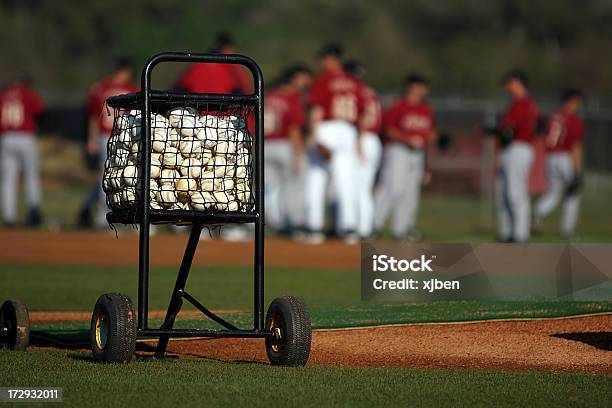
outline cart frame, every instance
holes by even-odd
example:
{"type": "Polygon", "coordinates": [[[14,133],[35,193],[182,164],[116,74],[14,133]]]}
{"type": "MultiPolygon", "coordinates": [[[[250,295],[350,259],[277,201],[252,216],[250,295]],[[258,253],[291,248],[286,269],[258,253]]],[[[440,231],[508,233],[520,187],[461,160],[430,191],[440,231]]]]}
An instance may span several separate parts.
{"type": "Polygon", "coordinates": [[[263,108],[264,104],[262,71],[254,60],[246,56],[236,54],[226,55],[169,52],[157,54],[149,59],[142,70],[140,95],[134,103],[134,94],[123,95],[109,98],[108,103],[109,107],[121,107],[125,104],[136,103],[135,109],[141,109],[142,121],[141,169],[140,201],[136,213],[113,212],[107,213],[107,220],[112,223],[139,223],[139,259],[137,325],[137,337],[159,337],[155,357],[160,359],[164,356],[170,337],[219,337],[274,338],[274,332],[264,329],[264,177],[263,108]],[[255,131],[251,153],[253,157],[254,210],[248,213],[230,212],[204,213],[180,210],[151,210],[148,188],[150,182],[151,148],[151,124],[152,103],[159,102],[193,101],[223,104],[229,103],[237,105],[241,104],[254,106],[255,131]],[[243,331],[212,312],[185,290],[186,284],[202,230],[206,226],[228,223],[255,223],[254,247],[253,312],[253,329],[243,331]],[[185,250],[164,321],[159,329],[149,327],[149,294],[150,224],[163,222],[191,224],[192,228],[185,250]],[[153,69],[160,64],[170,62],[235,64],[248,68],[254,80],[254,94],[240,95],[172,92],[153,90],[151,84],[153,69]],[[173,328],[176,317],[181,309],[183,300],[188,301],[207,317],[224,327],[222,330],[178,329],[173,328]]]}

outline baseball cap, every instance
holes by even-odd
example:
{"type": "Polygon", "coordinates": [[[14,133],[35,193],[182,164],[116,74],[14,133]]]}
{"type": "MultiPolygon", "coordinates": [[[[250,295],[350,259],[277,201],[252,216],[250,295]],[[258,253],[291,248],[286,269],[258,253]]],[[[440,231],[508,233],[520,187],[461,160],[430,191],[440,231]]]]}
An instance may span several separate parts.
{"type": "Polygon", "coordinates": [[[428,86],[428,82],[427,80],[424,76],[419,73],[415,72],[412,72],[407,75],[404,80],[404,86],[407,87],[417,84],[424,85],[428,86]]]}
{"type": "Polygon", "coordinates": [[[507,72],[502,78],[502,83],[506,83],[508,81],[513,80],[517,80],[523,84],[524,86],[528,86],[528,78],[526,74],[523,70],[514,68],[507,72]]]}
{"type": "Polygon", "coordinates": [[[562,101],[565,102],[571,99],[576,98],[582,99],[584,98],[584,94],[583,93],[579,88],[575,87],[568,87],[563,91],[562,96],[562,101]]]}
{"type": "Polygon", "coordinates": [[[222,49],[222,48],[230,46],[230,47],[235,46],[235,42],[233,36],[230,34],[226,32],[221,32],[216,35],[213,44],[213,49],[218,50],[222,49]]]}
{"type": "Polygon", "coordinates": [[[354,59],[348,59],[344,64],[344,69],[347,73],[359,78],[363,77],[365,75],[366,71],[362,64],[358,61],[354,59]]]}
{"type": "Polygon", "coordinates": [[[113,67],[115,71],[119,71],[125,69],[133,67],[131,61],[128,57],[124,56],[116,56],[113,60],[113,67]]]}
{"type": "Polygon", "coordinates": [[[296,74],[301,73],[311,74],[312,72],[305,64],[301,63],[294,63],[288,67],[284,70],[281,76],[282,83],[287,83],[291,81],[296,74]]]}
{"type": "Polygon", "coordinates": [[[318,53],[319,58],[324,58],[322,57],[330,56],[338,58],[342,58],[342,57],[344,53],[344,49],[340,44],[334,43],[329,43],[320,48],[320,49],[318,53]]]}

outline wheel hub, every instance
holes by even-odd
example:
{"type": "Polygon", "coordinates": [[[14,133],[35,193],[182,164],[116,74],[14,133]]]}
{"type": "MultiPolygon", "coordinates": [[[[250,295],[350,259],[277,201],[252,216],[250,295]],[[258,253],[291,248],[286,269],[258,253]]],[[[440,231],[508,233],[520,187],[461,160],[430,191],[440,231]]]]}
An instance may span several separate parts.
{"type": "Polygon", "coordinates": [[[108,339],[108,332],[109,328],[107,316],[103,315],[99,315],[96,321],[96,335],[95,337],[96,345],[100,350],[104,350],[108,339]]]}
{"type": "Polygon", "coordinates": [[[278,353],[281,348],[283,344],[282,344],[284,340],[283,336],[283,332],[285,329],[285,322],[281,314],[277,313],[271,320],[269,330],[273,333],[273,338],[270,343],[271,348],[274,352],[278,353]]]}

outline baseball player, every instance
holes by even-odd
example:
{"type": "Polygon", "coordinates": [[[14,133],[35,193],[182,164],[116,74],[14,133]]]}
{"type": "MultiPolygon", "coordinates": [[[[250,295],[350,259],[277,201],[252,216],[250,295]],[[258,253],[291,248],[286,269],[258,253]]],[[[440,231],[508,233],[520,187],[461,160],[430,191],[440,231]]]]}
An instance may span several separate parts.
{"type": "Polygon", "coordinates": [[[416,219],[420,196],[421,186],[424,180],[426,161],[425,151],[427,147],[436,137],[435,121],[433,111],[426,100],[429,89],[427,80],[417,73],[406,76],[403,96],[394,103],[388,110],[385,116],[385,127],[387,142],[384,150],[380,186],[375,197],[375,203],[377,211],[375,215],[375,227],[377,231],[381,230],[392,211],[391,230],[393,238],[397,240],[414,240],[419,238],[419,234],[415,229],[416,219]]]}
{"type": "Polygon", "coordinates": [[[39,154],[35,135],[37,128],[37,122],[44,109],[43,101],[36,91],[32,89],[30,78],[24,75],[0,93],[0,146],[2,212],[3,222],[7,227],[14,227],[17,217],[18,177],[21,170],[24,174],[28,209],[26,224],[30,226],[39,226],[42,222],[42,214],[40,209],[41,199],[39,154]]]}
{"type": "Polygon", "coordinates": [[[106,99],[112,96],[138,91],[139,87],[133,82],[133,70],[129,61],[124,58],[116,58],[113,74],[95,83],[90,87],[87,99],[88,121],[88,136],[87,149],[89,154],[99,158],[100,175],[96,187],[98,191],[98,209],[94,223],[96,227],[101,228],[106,225],[106,214],[108,210],[101,182],[106,156],[106,149],[113,125],[113,115],[106,107],[106,99]]]}
{"type": "Polygon", "coordinates": [[[302,94],[308,87],[311,81],[311,72],[303,65],[297,64],[285,70],[282,76],[281,85],[266,94],[264,116],[265,156],[266,208],[267,224],[278,231],[289,231],[303,224],[301,213],[303,201],[303,190],[302,171],[304,164],[303,130],[305,123],[305,115],[302,94]]]}
{"type": "Polygon", "coordinates": [[[567,239],[571,238],[574,232],[579,210],[581,181],[582,177],[582,144],[584,133],[584,126],[583,121],[578,112],[582,105],[583,96],[580,90],[571,88],[565,91],[562,98],[562,107],[550,117],[546,137],[548,190],[536,204],[534,221],[535,229],[539,228],[542,219],[552,212],[562,200],[561,229],[562,235],[567,239]]]}
{"type": "Polygon", "coordinates": [[[356,243],[358,239],[357,230],[358,224],[356,192],[359,137],[358,125],[364,108],[361,83],[345,72],[342,64],[343,48],[336,44],[330,44],[323,47],[319,53],[321,71],[313,82],[308,100],[310,129],[312,133],[311,146],[308,153],[309,163],[306,178],[306,222],[309,232],[305,242],[315,244],[322,243],[326,237],[322,233],[325,217],[325,200],[328,181],[333,180],[338,200],[338,232],[348,244],[356,243]]]}
{"type": "MultiPolygon", "coordinates": [[[[364,112],[362,116],[361,156],[358,162],[358,196],[357,200],[358,210],[358,233],[363,240],[371,237],[373,232],[374,212],[374,198],[373,193],[376,176],[379,167],[382,154],[382,144],[380,138],[382,123],[382,109],[380,101],[374,89],[362,82],[362,90],[364,101],[364,112]]],[[[353,60],[349,60],[344,64],[346,72],[360,81],[365,74],[365,70],[361,64],[353,60]]]]}
{"type": "Polygon", "coordinates": [[[498,215],[498,241],[503,242],[525,242],[529,239],[530,225],[530,198],[528,188],[529,174],[534,155],[534,150],[532,145],[538,120],[538,111],[536,103],[529,95],[527,79],[526,75],[520,70],[512,70],[503,79],[503,86],[511,99],[511,103],[502,119],[498,129],[501,151],[496,182],[496,200],[498,215]]]}
{"type": "MultiPolygon", "coordinates": [[[[176,88],[197,93],[243,94],[253,93],[253,85],[251,80],[243,67],[237,65],[227,64],[205,63],[196,63],[188,65],[189,67],[180,78],[176,88]]],[[[220,54],[231,54],[235,53],[235,43],[233,39],[229,34],[222,33],[217,35],[213,46],[210,52],[220,54]]]]}

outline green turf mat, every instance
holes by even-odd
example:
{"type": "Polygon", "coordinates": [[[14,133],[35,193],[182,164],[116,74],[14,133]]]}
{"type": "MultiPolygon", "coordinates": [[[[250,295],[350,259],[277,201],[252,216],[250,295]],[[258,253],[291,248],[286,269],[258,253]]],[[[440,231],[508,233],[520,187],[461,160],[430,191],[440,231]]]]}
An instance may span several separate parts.
{"type": "MultiPolygon", "coordinates": [[[[312,308],[311,313],[314,329],[322,329],[393,324],[448,322],[454,322],[516,318],[538,318],[568,316],[593,313],[612,312],[612,302],[574,302],[560,301],[538,302],[502,302],[450,301],[445,302],[379,303],[361,303],[344,307],[312,308]]],[[[71,344],[89,341],[89,322],[69,322],[67,323],[39,324],[32,327],[35,341],[51,340],[49,341],[71,344]]],[[[176,327],[188,328],[211,329],[220,327],[208,319],[183,319],[179,316],[176,327]]],[[[224,318],[241,328],[248,329],[252,324],[252,314],[248,312],[221,314],[224,318]]],[[[162,324],[162,319],[150,319],[150,327],[158,327],[162,324]]]]}

